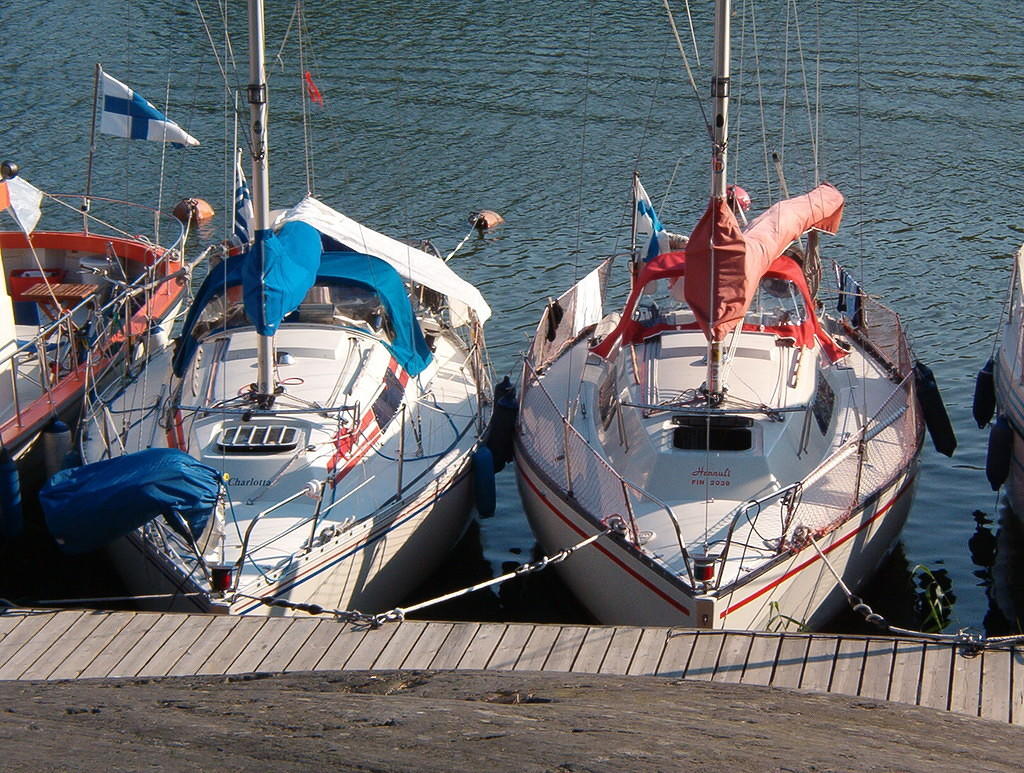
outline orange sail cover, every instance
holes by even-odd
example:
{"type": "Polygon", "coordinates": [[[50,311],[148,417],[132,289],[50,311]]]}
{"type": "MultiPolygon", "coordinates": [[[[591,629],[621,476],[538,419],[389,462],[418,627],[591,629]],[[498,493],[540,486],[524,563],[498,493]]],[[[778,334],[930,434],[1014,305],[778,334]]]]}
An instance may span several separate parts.
{"type": "Polygon", "coordinates": [[[764,273],[792,242],[813,228],[833,234],[839,229],[844,203],[844,196],[832,185],[823,183],[807,194],[782,201],[769,208],[742,230],[725,199],[711,199],[705,213],[693,231],[686,248],[686,273],[684,296],[709,340],[720,341],[742,321],[764,273]]]}

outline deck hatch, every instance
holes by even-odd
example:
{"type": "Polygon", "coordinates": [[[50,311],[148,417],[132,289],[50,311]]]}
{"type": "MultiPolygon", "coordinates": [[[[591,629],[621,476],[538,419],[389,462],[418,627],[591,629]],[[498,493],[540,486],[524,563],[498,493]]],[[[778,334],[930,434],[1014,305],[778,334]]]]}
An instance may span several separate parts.
{"type": "Polygon", "coordinates": [[[293,450],[297,447],[299,439],[298,429],[288,425],[243,423],[224,427],[221,431],[216,445],[224,453],[274,453],[293,450]]]}
{"type": "Polygon", "coordinates": [[[712,451],[743,451],[752,449],[752,431],[753,421],[750,417],[736,416],[674,416],[672,422],[675,426],[673,433],[673,444],[675,448],[683,450],[712,451]]]}

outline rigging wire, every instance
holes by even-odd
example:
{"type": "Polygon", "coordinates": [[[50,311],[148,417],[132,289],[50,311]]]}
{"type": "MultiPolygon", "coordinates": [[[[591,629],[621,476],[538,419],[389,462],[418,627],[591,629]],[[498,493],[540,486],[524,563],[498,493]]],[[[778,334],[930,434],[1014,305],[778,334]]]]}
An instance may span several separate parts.
{"type": "MultiPolygon", "coordinates": [[[[666,11],[675,41],[678,49],[681,54],[690,85],[696,98],[705,126],[709,136],[713,134],[713,130],[707,115],[705,107],[699,93],[687,55],[678,32],[668,0],[663,0],[663,4],[666,11]]],[[[687,12],[689,18],[689,4],[687,1],[687,12]]],[[[691,34],[693,28],[691,18],[691,34]]]]}

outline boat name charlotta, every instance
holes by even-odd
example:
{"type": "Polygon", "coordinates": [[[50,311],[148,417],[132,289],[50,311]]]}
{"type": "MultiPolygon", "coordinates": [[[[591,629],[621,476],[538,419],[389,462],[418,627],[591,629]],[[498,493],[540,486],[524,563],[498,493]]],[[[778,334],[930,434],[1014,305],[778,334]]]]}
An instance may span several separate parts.
{"type": "Polygon", "coordinates": [[[255,478],[241,479],[231,478],[227,481],[228,485],[237,486],[261,486],[265,487],[271,485],[272,481],[267,479],[259,479],[255,478]]]}
{"type": "Polygon", "coordinates": [[[706,469],[702,466],[693,470],[691,474],[691,485],[724,486],[730,486],[731,482],[729,479],[731,475],[731,468],[726,468],[722,470],[716,470],[706,469]]]}

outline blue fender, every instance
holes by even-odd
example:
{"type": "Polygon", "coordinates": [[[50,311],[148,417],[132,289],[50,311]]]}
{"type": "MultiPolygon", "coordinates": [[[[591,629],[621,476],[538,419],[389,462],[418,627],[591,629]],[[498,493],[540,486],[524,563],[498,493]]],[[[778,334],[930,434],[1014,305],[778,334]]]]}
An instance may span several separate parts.
{"type": "Polygon", "coordinates": [[[475,498],[477,511],[481,517],[488,517],[494,514],[496,507],[496,493],[495,476],[493,456],[490,449],[485,445],[480,445],[474,453],[472,461],[475,498]]]}

